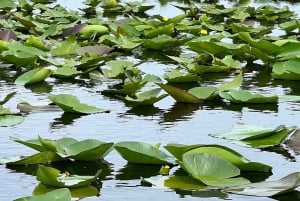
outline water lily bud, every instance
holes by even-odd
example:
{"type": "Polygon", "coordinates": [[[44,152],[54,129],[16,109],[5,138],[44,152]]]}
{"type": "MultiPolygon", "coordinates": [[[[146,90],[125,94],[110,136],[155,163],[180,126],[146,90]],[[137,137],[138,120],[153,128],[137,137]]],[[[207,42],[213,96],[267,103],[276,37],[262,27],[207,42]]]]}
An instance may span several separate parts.
{"type": "Polygon", "coordinates": [[[202,35],[207,35],[208,33],[209,32],[205,29],[200,29],[201,36],[202,35]]]}
{"type": "Polygon", "coordinates": [[[80,33],[83,38],[89,38],[94,34],[98,35],[102,35],[108,33],[109,31],[107,27],[102,25],[86,25],[85,27],[80,30],[80,33]]]}
{"type": "Polygon", "coordinates": [[[200,18],[200,21],[203,22],[208,22],[209,20],[209,19],[206,14],[202,14],[200,18]]]}
{"type": "Polygon", "coordinates": [[[115,0],[108,0],[107,6],[110,7],[116,7],[117,5],[117,1],[115,0]]]}
{"type": "Polygon", "coordinates": [[[3,51],[8,50],[8,42],[6,41],[0,40],[0,51],[3,51]]]}
{"type": "Polygon", "coordinates": [[[162,167],[160,169],[159,173],[162,175],[169,175],[170,166],[168,165],[162,165],[162,167]]]}
{"type": "Polygon", "coordinates": [[[166,22],[170,19],[168,17],[162,17],[162,21],[166,22]]]}

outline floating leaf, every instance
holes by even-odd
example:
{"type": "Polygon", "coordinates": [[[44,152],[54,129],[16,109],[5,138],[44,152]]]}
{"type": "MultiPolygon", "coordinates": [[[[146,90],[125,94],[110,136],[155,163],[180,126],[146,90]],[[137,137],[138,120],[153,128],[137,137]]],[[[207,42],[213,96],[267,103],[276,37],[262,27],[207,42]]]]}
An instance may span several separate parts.
{"type": "Polygon", "coordinates": [[[232,89],[238,88],[242,83],[243,79],[242,74],[239,74],[239,75],[235,77],[232,81],[218,85],[219,92],[220,91],[226,91],[232,89]]]}
{"type": "Polygon", "coordinates": [[[14,1],[10,0],[0,0],[0,9],[11,9],[16,7],[16,3],[15,5],[14,1]]]}
{"type": "Polygon", "coordinates": [[[71,201],[71,195],[69,189],[65,188],[61,188],[63,189],[52,190],[54,191],[49,192],[44,195],[33,196],[21,198],[16,199],[15,201],[41,201],[39,200],[48,201],[71,201]]]}
{"type": "Polygon", "coordinates": [[[278,145],[286,140],[287,136],[293,132],[297,128],[295,127],[287,127],[283,125],[279,126],[275,128],[271,128],[258,126],[246,125],[240,125],[238,124],[233,127],[230,132],[217,134],[213,134],[213,136],[218,137],[224,138],[232,140],[240,140],[249,145],[255,147],[266,147],[278,145]]]}
{"type": "Polygon", "coordinates": [[[39,139],[29,140],[22,140],[15,137],[10,137],[10,140],[14,140],[13,141],[24,145],[33,149],[41,152],[46,151],[48,150],[46,148],[42,146],[41,141],[40,143],[39,139]]]}
{"type": "Polygon", "coordinates": [[[230,90],[226,92],[221,92],[219,93],[220,97],[221,97],[233,103],[241,103],[258,104],[273,103],[277,103],[278,101],[278,96],[276,95],[270,96],[266,96],[256,93],[252,93],[248,91],[242,90],[230,90]]]}
{"type": "Polygon", "coordinates": [[[101,93],[104,94],[109,94],[122,95],[127,96],[125,95],[131,96],[135,96],[135,93],[143,87],[147,82],[125,82],[122,89],[107,89],[102,91],[101,93]]]}
{"type": "Polygon", "coordinates": [[[130,163],[149,164],[157,164],[155,165],[168,164],[173,163],[172,158],[166,154],[162,151],[155,148],[149,144],[141,142],[130,141],[126,141],[124,142],[120,142],[115,144],[114,148],[120,153],[122,157],[130,163]]]}
{"type": "Polygon", "coordinates": [[[34,84],[43,81],[47,78],[52,74],[52,70],[45,68],[39,68],[35,69],[28,71],[20,76],[15,80],[15,84],[20,85],[25,85],[34,84]]]}
{"type": "Polygon", "coordinates": [[[103,46],[97,45],[99,46],[86,46],[78,48],[76,52],[79,55],[83,55],[87,53],[90,54],[96,54],[100,56],[108,53],[112,51],[113,49],[107,46],[103,46]]]}
{"type": "Polygon", "coordinates": [[[288,175],[276,181],[269,181],[254,183],[242,185],[237,186],[224,189],[225,192],[235,193],[237,194],[253,196],[269,197],[277,195],[281,195],[292,191],[299,186],[300,186],[300,172],[296,172],[288,175]]]}
{"type": "Polygon", "coordinates": [[[199,99],[204,100],[209,100],[214,98],[217,97],[218,93],[218,88],[214,87],[196,87],[189,89],[187,92],[195,96],[199,99]]]}
{"type": "Polygon", "coordinates": [[[61,43],[57,48],[53,49],[52,49],[51,53],[55,56],[60,56],[67,55],[76,54],[77,49],[81,47],[79,46],[81,45],[77,44],[76,38],[73,36],[69,36],[66,40],[61,43]]]}
{"type": "Polygon", "coordinates": [[[194,74],[188,73],[184,73],[178,70],[173,70],[170,72],[165,74],[164,77],[168,82],[173,83],[177,83],[194,82],[198,82],[200,79],[200,77],[194,74]]]}
{"type": "Polygon", "coordinates": [[[169,85],[165,84],[155,83],[163,89],[178,102],[187,103],[200,103],[204,100],[198,98],[198,97],[194,95],[176,87],[169,85]]]}
{"type": "Polygon", "coordinates": [[[242,184],[249,183],[249,181],[241,177],[236,177],[240,174],[240,170],[235,166],[231,163],[226,160],[214,155],[208,154],[196,153],[194,154],[184,154],[182,158],[182,162],[180,164],[184,170],[188,172],[192,177],[202,182],[207,185],[218,186],[222,187],[239,185],[242,184]],[[220,171],[220,167],[222,167],[222,171],[220,171]],[[237,178],[231,178],[235,177],[237,178]]]}
{"type": "Polygon", "coordinates": [[[9,165],[21,165],[40,164],[46,164],[52,162],[62,161],[63,160],[60,156],[55,153],[51,151],[45,151],[29,156],[25,157],[21,157],[9,159],[6,161],[4,162],[7,163],[9,165]]]}
{"type": "Polygon", "coordinates": [[[127,104],[133,106],[139,106],[152,105],[162,99],[166,97],[167,95],[168,94],[163,94],[159,95],[161,89],[153,89],[151,90],[142,92],[136,95],[136,98],[132,98],[128,96],[125,97],[121,96],[116,96],[121,99],[127,104]]]}
{"type": "Polygon", "coordinates": [[[273,65],[272,72],[272,77],[277,79],[294,80],[300,80],[300,71],[298,67],[300,63],[300,59],[292,59],[287,61],[281,62],[277,62],[273,65]]]}
{"type": "Polygon", "coordinates": [[[36,175],[37,176],[37,180],[41,181],[42,183],[50,186],[61,187],[78,187],[90,185],[93,181],[95,181],[101,172],[101,170],[98,171],[95,176],[84,176],[72,175],[68,175],[68,173],[62,173],[58,170],[54,168],[48,167],[41,165],[39,165],[36,175]]]}
{"type": "Polygon", "coordinates": [[[80,102],[77,97],[72,95],[66,94],[59,94],[57,95],[50,95],[49,98],[51,101],[57,105],[66,112],[75,113],[89,114],[102,112],[106,112],[109,110],[105,110],[101,109],[91,106],[81,103],[80,102]]]}
{"type": "Polygon", "coordinates": [[[0,34],[0,40],[6,41],[13,40],[18,40],[17,36],[16,35],[13,31],[8,29],[5,29],[1,31],[0,34]]]}
{"type": "Polygon", "coordinates": [[[24,117],[19,115],[15,115],[11,114],[12,115],[6,114],[8,115],[0,115],[0,126],[7,127],[13,126],[21,123],[24,121],[24,117]]]}
{"type": "Polygon", "coordinates": [[[87,25],[84,23],[80,24],[78,24],[73,27],[68,29],[63,32],[62,36],[65,37],[69,36],[70,35],[79,33],[81,29],[82,29],[87,25]]]}

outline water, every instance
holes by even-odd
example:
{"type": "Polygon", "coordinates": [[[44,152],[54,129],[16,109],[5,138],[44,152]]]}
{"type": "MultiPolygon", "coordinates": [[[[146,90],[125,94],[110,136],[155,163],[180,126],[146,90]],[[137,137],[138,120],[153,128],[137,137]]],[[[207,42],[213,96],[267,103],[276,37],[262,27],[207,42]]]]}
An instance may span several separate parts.
{"type": "MultiPolygon", "coordinates": [[[[275,127],[281,124],[299,126],[300,112],[300,103],[281,103],[271,106],[241,106],[187,105],[175,103],[171,97],[167,97],[152,107],[148,107],[143,110],[135,110],[125,106],[123,102],[103,96],[99,92],[112,83],[86,80],[79,80],[75,83],[60,83],[56,80],[49,78],[43,87],[23,87],[10,84],[13,74],[0,81],[2,94],[16,90],[16,96],[6,105],[17,112],[16,104],[24,100],[31,103],[47,102],[48,94],[66,93],[75,95],[84,103],[111,110],[109,114],[105,113],[82,116],[70,116],[58,111],[45,111],[29,113],[22,124],[7,128],[0,127],[0,141],[1,145],[0,156],[10,156],[29,155],[35,153],[30,149],[9,140],[9,136],[14,136],[23,139],[31,139],[40,136],[53,139],[64,137],[71,137],[81,140],[89,138],[115,142],[135,140],[155,144],[159,142],[163,145],[170,143],[195,144],[193,143],[219,144],[231,147],[251,160],[266,163],[273,167],[272,175],[266,180],[276,180],[290,173],[299,171],[299,156],[291,151],[286,151],[282,154],[239,146],[225,140],[212,137],[208,134],[228,131],[234,124],[239,123],[270,126],[275,127]]],[[[148,177],[157,175],[158,170],[141,166],[129,167],[119,154],[113,151],[104,159],[110,163],[106,168],[99,197],[91,197],[83,200],[125,200],[162,200],[166,201],[181,200],[203,200],[207,201],[232,200],[250,201],[296,200],[299,193],[289,198],[267,198],[251,197],[228,194],[224,194],[218,191],[191,192],[167,189],[160,189],[153,187],[146,187],[141,184],[140,176],[148,177]],[[134,174],[137,168],[143,170],[138,174],[134,174]]],[[[1,165],[0,170],[1,185],[0,190],[0,200],[6,201],[30,195],[38,184],[33,169],[18,169],[1,165]]],[[[242,88],[268,93],[300,95],[300,89],[298,82],[286,81],[275,81],[259,72],[254,71],[244,75],[245,79],[242,88]]],[[[140,68],[145,72],[161,75],[169,66],[154,60],[144,63],[140,68]]],[[[231,76],[224,74],[215,76],[209,75],[203,78],[203,83],[214,84],[233,78],[231,76]]],[[[168,5],[157,8],[150,12],[164,13],[170,9],[175,12],[166,12],[171,15],[175,15],[180,11],[168,5]]],[[[81,7],[81,1],[66,1],[57,1],[71,9],[77,9],[81,7]]],[[[299,5],[291,7],[295,10],[299,9],[299,5]]],[[[5,70],[0,68],[0,74],[5,70]]],[[[150,0],[149,4],[155,2],[150,0]]]]}

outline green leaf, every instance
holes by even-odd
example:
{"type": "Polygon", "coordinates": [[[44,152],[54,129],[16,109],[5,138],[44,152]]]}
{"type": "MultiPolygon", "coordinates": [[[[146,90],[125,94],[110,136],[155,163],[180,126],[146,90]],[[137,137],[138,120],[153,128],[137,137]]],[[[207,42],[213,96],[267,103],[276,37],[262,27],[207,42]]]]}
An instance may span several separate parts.
{"type": "Polygon", "coordinates": [[[32,140],[22,140],[15,137],[10,137],[10,140],[14,140],[13,141],[24,145],[33,149],[41,152],[46,151],[48,150],[44,147],[42,145],[40,141],[41,140],[36,139],[32,140]]]}
{"type": "MultiPolygon", "coordinates": [[[[97,196],[99,195],[99,189],[92,185],[88,185],[86,186],[79,187],[73,188],[69,188],[71,195],[72,198],[83,198],[97,196]]],[[[48,186],[41,183],[40,183],[34,188],[33,193],[36,196],[45,194],[55,190],[60,189],[59,187],[48,186]]],[[[65,201],[65,199],[61,200],[64,201],[65,201]]]]}
{"type": "Polygon", "coordinates": [[[62,78],[72,78],[81,74],[82,74],[82,71],[78,71],[74,66],[70,67],[72,66],[62,66],[64,67],[59,67],[55,70],[53,74],[54,74],[54,76],[62,78]]]}
{"type": "Polygon", "coordinates": [[[10,165],[22,165],[37,164],[55,162],[64,160],[61,157],[55,153],[51,151],[44,151],[27,157],[21,157],[17,158],[7,161],[7,164],[10,165]]]}
{"type": "Polygon", "coordinates": [[[15,80],[15,84],[20,85],[26,85],[38,83],[43,81],[47,78],[52,74],[52,70],[45,68],[37,68],[39,69],[35,69],[28,71],[20,76],[15,80]]]}
{"type": "Polygon", "coordinates": [[[276,181],[269,181],[254,183],[237,186],[224,189],[224,191],[243,195],[256,196],[260,196],[269,197],[273,196],[280,195],[291,192],[292,191],[299,186],[300,186],[300,172],[296,172],[288,175],[276,181]]]}
{"type": "Polygon", "coordinates": [[[157,102],[166,97],[167,95],[168,94],[163,94],[159,95],[161,89],[153,89],[151,90],[142,92],[136,95],[136,98],[132,98],[129,96],[124,97],[122,96],[116,96],[121,99],[127,104],[131,106],[139,106],[152,105],[157,102]]]}
{"type": "Polygon", "coordinates": [[[77,43],[75,36],[70,36],[57,47],[58,48],[52,49],[51,53],[55,56],[60,56],[67,55],[76,54],[78,48],[80,48],[80,45],[78,44],[77,43]]]}
{"type": "Polygon", "coordinates": [[[178,70],[175,70],[175,69],[170,72],[165,74],[164,77],[169,83],[179,83],[194,82],[198,82],[200,79],[200,77],[194,74],[188,73],[184,73],[178,70]]]}
{"type": "Polygon", "coordinates": [[[141,142],[129,141],[123,141],[125,142],[120,142],[115,144],[114,148],[120,153],[122,157],[130,163],[147,164],[153,164],[157,165],[166,164],[172,164],[173,162],[172,158],[166,154],[162,151],[155,148],[149,144],[141,142]]]}
{"type": "Polygon", "coordinates": [[[66,94],[59,94],[57,95],[50,95],[49,98],[51,101],[57,105],[66,112],[84,114],[89,114],[102,112],[106,112],[109,110],[105,110],[101,109],[91,106],[81,103],[80,102],[77,97],[72,95],[66,94]]]}
{"type": "Polygon", "coordinates": [[[221,92],[219,93],[220,97],[221,97],[233,103],[239,103],[258,104],[273,103],[277,103],[278,101],[278,97],[277,95],[269,96],[265,96],[260,94],[254,93],[248,92],[250,91],[240,90],[230,90],[226,92],[221,92]]]}
{"type": "Polygon", "coordinates": [[[190,93],[173,86],[165,84],[155,83],[163,89],[178,102],[189,103],[200,103],[204,100],[198,98],[198,97],[190,93]]]}
{"type": "Polygon", "coordinates": [[[248,125],[235,125],[231,130],[230,132],[215,134],[212,136],[224,138],[232,140],[240,140],[249,145],[255,147],[266,147],[278,145],[285,141],[288,135],[292,133],[297,128],[295,127],[287,127],[283,125],[279,126],[275,128],[271,128],[258,126],[248,125]]]}
{"type": "Polygon", "coordinates": [[[13,98],[13,97],[16,93],[17,92],[12,92],[8,94],[4,97],[4,99],[0,101],[0,105],[4,105],[6,103],[12,98],[13,98]]]}
{"type": "Polygon", "coordinates": [[[174,24],[172,23],[169,24],[164,26],[154,27],[150,30],[146,30],[144,33],[145,37],[148,38],[153,38],[158,36],[161,35],[165,34],[166,35],[171,35],[173,33],[174,29],[174,24]]]}
{"type": "Polygon", "coordinates": [[[67,157],[72,158],[76,160],[87,161],[92,161],[101,159],[110,152],[113,145],[113,143],[107,143],[93,139],[82,140],[84,141],[74,142],[69,142],[65,143],[65,140],[60,140],[58,143],[58,154],[63,157],[67,157]]]}
{"type": "Polygon", "coordinates": [[[298,67],[299,64],[300,66],[300,59],[292,59],[287,61],[281,62],[277,62],[273,65],[272,72],[272,77],[276,79],[295,80],[300,80],[300,71],[298,67]]]}
{"type": "Polygon", "coordinates": [[[123,88],[119,89],[107,89],[102,91],[101,93],[104,94],[108,94],[123,95],[127,96],[125,95],[131,96],[133,95],[144,86],[148,83],[143,81],[141,82],[125,82],[123,86],[123,88]]]}
{"type": "Polygon", "coordinates": [[[16,3],[15,5],[14,1],[10,0],[0,0],[0,9],[6,10],[7,9],[11,9],[16,7],[16,3]]]}
{"type": "Polygon", "coordinates": [[[19,198],[13,201],[42,201],[40,200],[47,201],[71,201],[71,195],[69,189],[65,188],[61,188],[63,189],[59,189],[46,193],[45,195],[31,196],[29,197],[19,198]]]}
{"type": "Polygon", "coordinates": [[[242,83],[243,79],[242,74],[239,74],[239,75],[232,80],[232,81],[225,83],[219,85],[218,87],[219,91],[226,91],[232,89],[238,88],[242,83]]]}
{"type": "Polygon", "coordinates": [[[70,175],[66,172],[67,173],[62,173],[58,170],[54,168],[48,167],[41,165],[39,165],[36,175],[37,176],[37,180],[41,181],[42,183],[50,186],[61,187],[78,187],[90,185],[93,181],[94,182],[101,172],[101,170],[98,171],[95,176],[86,176],[70,175]]]}
{"type": "Polygon", "coordinates": [[[222,187],[242,184],[249,183],[249,181],[243,178],[238,177],[236,178],[231,178],[240,175],[240,170],[235,166],[231,163],[226,160],[214,155],[208,154],[196,153],[194,154],[184,154],[182,158],[182,162],[180,164],[184,170],[188,172],[192,177],[202,182],[207,185],[218,186],[222,187]],[[222,167],[222,171],[220,171],[220,167],[222,167]]]}
{"type": "Polygon", "coordinates": [[[24,121],[24,117],[19,115],[8,114],[6,115],[0,115],[0,126],[4,127],[8,127],[16,125],[22,123],[24,121]]]}
{"type": "Polygon", "coordinates": [[[180,40],[167,35],[160,35],[156,37],[151,39],[144,39],[142,45],[144,47],[148,49],[157,50],[168,50],[171,48],[172,48],[176,47],[180,45],[182,41],[180,40]]]}
{"type": "Polygon", "coordinates": [[[196,87],[189,89],[187,92],[195,96],[199,99],[204,100],[210,100],[216,97],[217,97],[218,93],[216,92],[218,92],[218,88],[214,87],[196,87]]]}

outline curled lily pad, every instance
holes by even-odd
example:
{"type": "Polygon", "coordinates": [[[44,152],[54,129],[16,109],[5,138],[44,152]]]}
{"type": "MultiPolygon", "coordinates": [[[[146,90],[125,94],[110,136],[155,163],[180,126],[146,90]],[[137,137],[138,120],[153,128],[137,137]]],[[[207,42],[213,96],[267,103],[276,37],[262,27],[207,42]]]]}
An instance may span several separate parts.
{"type": "Polygon", "coordinates": [[[44,68],[40,68],[38,69],[34,69],[27,72],[18,77],[15,81],[15,84],[20,85],[25,85],[34,84],[43,81],[47,78],[52,74],[52,70],[50,69],[44,68]]]}
{"type": "Polygon", "coordinates": [[[13,98],[13,97],[16,93],[17,92],[12,92],[8,94],[4,97],[4,99],[0,101],[0,105],[4,105],[6,103],[12,98],[13,98]]]}
{"type": "Polygon", "coordinates": [[[142,92],[136,95],[137,96],[136,98],[132,98],[128,96],[124,97],[120,96],[116,96],[121,99],[127,104],[133,106],[151,105],[152,105],[162,99],[166,97],[167,95],[168,94],[163,94],[159,95],[160,91],[160,89],[153,89],[148,91],[142,92]]]}
{"type": "Polygon", "coordinates": [[[231,90],[224,92],[220,92],[219,95],[223,98],[233,103],[243,103],[256,104],[273,103],[277,103],[278,101],[278,96],[276,95],[268,96],[260,95],[262,94],[253,93],[243,90],[231,90]]]}
{"type": "Polygon", "coordinates": [[[281,125],[275,128],[271,128],[258,126],[248,125],[239,125],[239,124],[234,126],[230,132],[223,133],[217,134],[213,134],[213,136],[218,137],[224,138],[232,140],[239,141],[251,146],[256,147],[266,147],[278,145],[282,143],[286,140],[288,135],[295,131],[297,127],[294,126],[288,127],[281,125]]]}
{"type": "Polygon", "coordinates": [[[77,97],[72,95],[66,94],[59,94],[57,95],[50,95],[49,98],[51,101],[57,105],[66,112],[75,113],[88,114],[104,112],[108,112],[108,110],[101,109],[81,103],[80,102],[77,97]]]}
{"type": "Polygon", "coordinates": [[[200,79],[200,77],[194,74],[188,73],[184,73],[178,70],[173,70],[170,72],[165,74],[164,78],[169,82],[172,83],[172,82],[175,83],[175,82],[177,83],[194,82],[198,82],[200,79]]]}
{"type": "Polygon", "coordinates": [[[277,62],[273,65],[272,72],[272,76],[277,79],[294,80],[300,80],[300,71],[298,67],[300,63],[300,59],[298,58],[296,59],[291,59],[287,61],[281,62],[277,62]]]}
{"type": "Polygon", "coordinates": [[[130,141],[123,141],[125,142],[120,142],[115,144],[114,148],[119,152],[124,159],[131,163],[150,164],[160,165],[163,164],[172,164],[173,162],[172,158],[168,155],[166,154],[162,151],[149,144],[140,142],[130,141]]]}
{"type": "Polygon", "coordinates": [[[123,88],[119,89],[107,89],[102,91],[101,93],[103,94],[107,94],[124,95],[135,96],[135,93],[143,87],[147,82],[143,82],[144,81],[140,82],[125,82],[123,86],[123,88]]]}
{"type": "Polygon", "coordinates": [[[189,89],[187,92],[193,95],[202,100],[208,100],[216,98],[218,94],[218,88],[214,87],[196,87],[189,89]]]}
{"type": "Polygon", "coordinates": [[[51,186],[62,187],[78,187],[90,185],[93,181],[95,181],[101,172],[101,170],[100,170],[93,176],[87,176],[69,175],[67,172],[63,173],[57,169],[40,165],[38,168],[36,175],[38,180],[44,184],[51,186]]]}
{"type": "Polygon", "coordinates": [[[182,168],[194,178],[207,185],[223,187],[232,186],[249,183],[247,179],[240,177],[235,177],[240,175],[240,170],[234,165],[228,161],[220,157],[211,154],[195,153],[191,154],[185,153],[182,158],[182,162],[179,163],[182,168]],[[220,171],[220,167],[222,167],[222,171],[220,171]]]}
{"type": "Polygon", "coordinates": [[[72,200],[70,190],[66,188],[61,188],[63,189],[52,190],[54,191],[49,192],[44,195],[40,195],[27,197],[21,198],[16,199],[15,201],[41,201],[39,200],[48,201],[62,201],[62,200],[66,201],[70,201],[72,200]]]}
{"type": "Polygon", "coordinates": [[[235,193],[237,194],[253,196],[258,196],[269,197],[277,195],[281,195],[292,191],[299,186],[300,186],[300,172],[296,172],[288,175],[276,181],[270,181],[254,183],[242,185],[237,186],[224,189],[225,192],[235,193]]]}

